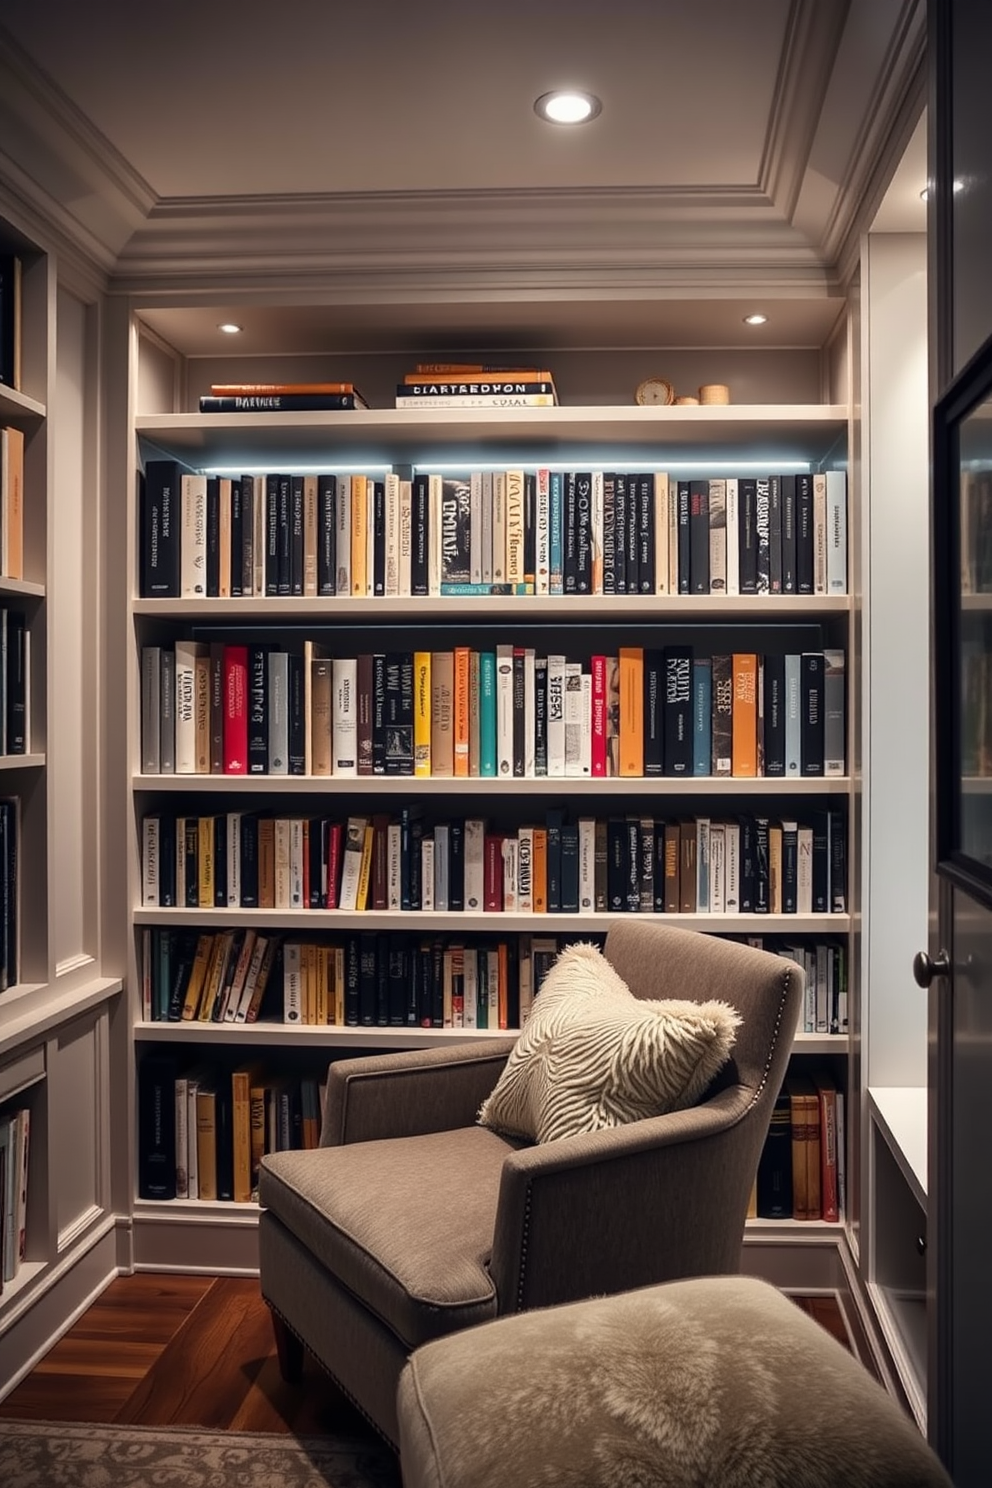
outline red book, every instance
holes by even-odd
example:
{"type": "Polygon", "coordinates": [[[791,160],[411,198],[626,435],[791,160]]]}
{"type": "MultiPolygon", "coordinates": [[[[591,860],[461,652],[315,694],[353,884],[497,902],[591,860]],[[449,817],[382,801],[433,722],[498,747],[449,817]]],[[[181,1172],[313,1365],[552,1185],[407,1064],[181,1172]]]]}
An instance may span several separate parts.
{"type": "Polygon", "coordinates": [[[486,834],[484,841],[484,865],[483,906],[484,912],[503,912],[503,882],[502,837],[495,834],[486,834]]]}
{"type": "Polygon", "coordinates": [[[371,878],[371,908],[375,910],[385,910],[388,906],[388,833],[390,818],[388,813],[377,813],[372,817],[373,836],[371,878]]]}
{"type": "Polygon", "coordinates": [[[327,822],[325,859],[326,867],[326,902],[328,910],[338,908],[341,867],[342,823],[337,822],[327,822]]]}
{"type": "Polygon", "coordinates": [[[243,775],[248,773],[248,648],[244,645],[227,645],[224,650],[224,685],[223,752],[224,773],[243,775]]]}
{"type": "Polygon", "coordinates": [[[592,655],[591,662],[592,694],[591,701],[591,776],[604,778],[607,774],[607,659],[605,655],[592,655]]]}
{"type": "Polygon", "coordinates": [[[827,1073],[817,1070],[812,1075],[820,1106],[821,1207],[823,1221],[839,1222],[837,1089],[832,1077],[827,1073]]]}

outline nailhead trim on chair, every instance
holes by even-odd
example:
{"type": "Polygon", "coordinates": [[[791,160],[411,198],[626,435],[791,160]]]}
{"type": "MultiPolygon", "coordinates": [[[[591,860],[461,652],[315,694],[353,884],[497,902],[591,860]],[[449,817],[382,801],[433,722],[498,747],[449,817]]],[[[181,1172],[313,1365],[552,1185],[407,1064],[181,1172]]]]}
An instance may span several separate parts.
{"type": "Polygon", "coordinates": [[[267,1305],[276,1313],[287,1328],[299,1341],[307,1352],[318,1364],[323,1371],[373,1429],[380,1438],[398,1455],[399,1445],[391,1440],[381,1427],[369,1414],[330,1368],[313,1351],[298,1332],[279,1310],[266,1298],[267,1305]]]}

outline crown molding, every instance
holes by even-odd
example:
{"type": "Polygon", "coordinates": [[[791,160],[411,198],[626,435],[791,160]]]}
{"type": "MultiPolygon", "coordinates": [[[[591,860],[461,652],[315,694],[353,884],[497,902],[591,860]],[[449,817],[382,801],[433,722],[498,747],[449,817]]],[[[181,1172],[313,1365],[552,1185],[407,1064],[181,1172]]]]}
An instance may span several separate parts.
{"type": "Polygon", "coordinates": [[[820,116],[833,71],[845,21],[844,8],[811,0],[793,0],[787,18],[779,68],[770,110],[767,137],[758,176],[761,188],[770,201],[774,201],[786,220],[791,220],[798,200],[820,116]]]}

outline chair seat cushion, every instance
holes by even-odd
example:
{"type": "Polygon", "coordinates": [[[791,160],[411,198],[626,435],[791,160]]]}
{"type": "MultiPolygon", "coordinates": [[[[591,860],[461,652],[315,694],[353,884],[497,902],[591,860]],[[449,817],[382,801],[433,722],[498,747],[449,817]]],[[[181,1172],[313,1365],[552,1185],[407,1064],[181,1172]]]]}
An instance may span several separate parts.
{"type": "Polygon", "coordinates": [[[425,1341],[496,1316],[497,1298],[488,1268],[502,1165],[507,1152],[521,1146],[479,1126],[425,1135],[273,1154],[262,1160],[259,1199],[336,1278],[386,1324],[411,1349],[425,1341]]]}
{"type": "Polygon", "coordinates": [[[916,1427],[847,1349],[767,1282],[747,1277],[715,1277],[682,1281],[498,1319],[474,1331],[431,1343],[408,1360],[399,1383],[398,1406],[404,1488],[494,1488],[526,1483],[608,1488],[634,1484],[670,1488],[951,1488],[950,1481],[916,1427]]]}
{"type": "Polygon", "coordinates": [[[735,1009],[720,1001],[652,1000],[636,998],[597,946],[579,942],[563,950],[547,974],[525,1026],[494,1089],[479,1111],[480,1122],[496,1130],[540,1142],[596,1131],[694,1105],[727,1060],[740,1019],[735,1009]]]}

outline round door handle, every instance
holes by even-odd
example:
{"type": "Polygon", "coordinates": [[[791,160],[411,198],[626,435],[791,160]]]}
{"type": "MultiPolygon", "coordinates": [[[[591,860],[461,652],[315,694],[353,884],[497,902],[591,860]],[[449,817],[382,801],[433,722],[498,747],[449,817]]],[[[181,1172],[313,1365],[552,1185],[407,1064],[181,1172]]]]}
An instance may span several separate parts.
{"type": "Polygon", "coordinates": [[[932,959],[926,951],[919,951],[914,958],[913,965],[913,973],[916,983],[922,988],[928,988],[936,978],[948,976],[952,970],[948,953],[942,950],[932,959]]]}

